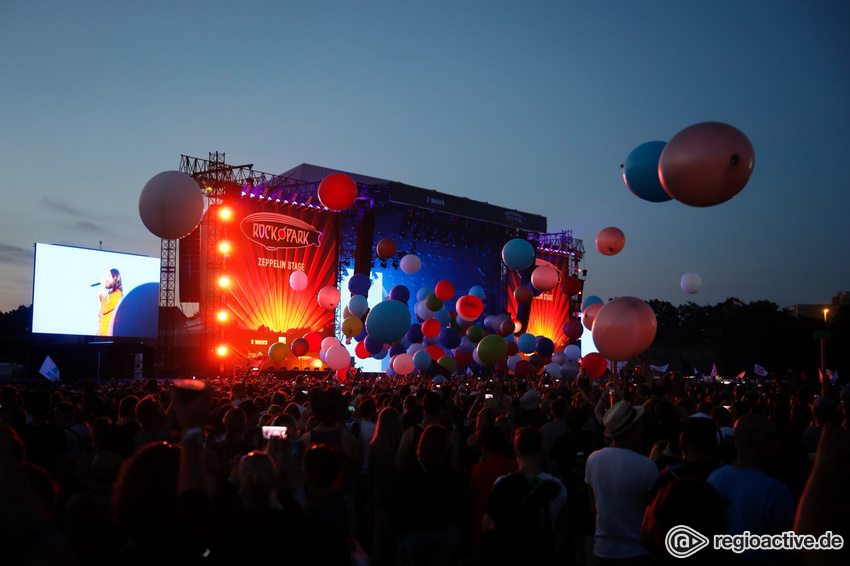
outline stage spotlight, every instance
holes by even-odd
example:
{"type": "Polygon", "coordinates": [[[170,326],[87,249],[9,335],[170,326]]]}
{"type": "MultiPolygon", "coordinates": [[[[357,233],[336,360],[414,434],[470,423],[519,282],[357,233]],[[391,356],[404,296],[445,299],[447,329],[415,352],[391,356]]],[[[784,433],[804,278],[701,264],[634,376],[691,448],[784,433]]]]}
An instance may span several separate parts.
{"type": "Polygon", "coordinates": [[[219,218],[226,221],[231,219],[233,215],[233,210],[229,207],[225,206],[219,209],[219,218]]]}
{"type": "Polygon", "coordinates": [[[392,262],[392,266],[394,269],[398,269],[399,267],[399,261],[398,259],[394,259],[392,262]]]}
{"type": "Polygon", "coordinates": [[[219,345],[216,349],[216,353],[219,357],[223,357],[227,355],[228,353],[228,349],[227,345],[221,344],[223,345],[219,345]]]}
{"type": "Polygon", "coordinates": [[[380,262],[380,266],[385,269],[387,266],[387,261],[384,259],[383,258],[380,262]]]}
{"type": "Polygon", "coordinates": [[[225,322],[227,321],[229,317],[229,313],[226,309],[222,309],[217,313],[217,317],[220,322],[225,322]]]}
{"type": "Polygon", "coordinates": [[[220,252],[224,254],[228,254],[231,250],[231,242],[228,240],[221,240],[219,243],[218,248],[220,252]]]}
{"type": "Polygon", "coordinates": [[[223,275],[219,278],[218,282],[219,286],[223,288],[227,288],[228,287],[230,283],[230,279],[228,275],[223,275]]]}

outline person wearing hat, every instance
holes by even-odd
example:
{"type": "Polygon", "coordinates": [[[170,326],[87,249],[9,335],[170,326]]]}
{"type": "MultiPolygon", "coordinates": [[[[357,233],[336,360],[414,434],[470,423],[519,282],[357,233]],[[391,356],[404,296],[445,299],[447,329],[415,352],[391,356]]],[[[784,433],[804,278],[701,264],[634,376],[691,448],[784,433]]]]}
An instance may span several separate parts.
{"type": "Polygon", "coordinates": [[[612,440],[610,446],[594,452],[588,457],[585,474],[592,514],[595,518],[596,526],[593,551],[600,565],[610,560],[620,564],[644,564],[649,558],[648,551],[640,545],[640,531],[650,491],[659,474],[657,467],[650,458],[638,452],[641,443],[643,406],[633,407],[625,401],[618,401],[603,416],[604,435],[612,440]]]}

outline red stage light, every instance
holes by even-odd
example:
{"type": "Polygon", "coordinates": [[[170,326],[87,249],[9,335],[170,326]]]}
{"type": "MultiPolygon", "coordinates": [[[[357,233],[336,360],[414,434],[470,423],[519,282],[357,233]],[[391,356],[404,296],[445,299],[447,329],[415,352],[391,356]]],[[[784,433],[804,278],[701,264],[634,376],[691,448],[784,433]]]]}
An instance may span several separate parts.
{"type": "Polygon", "coordinates": [[[219,286],[225,288],[229,286],[230,282],[229,276],[225,275],[223,275],[218,279],[219,286]]]}
{"type": "Polygon", "coordinates": [[[225,345],[219,345],[216,350],[216,354],[221,357],[223,357],[227,355],[228,351],[228,347],[225,345]]]}
{"type": "Polygon", "coordinates": [[[225,322],[228,320],[229,316],[229,312],[226,310],[221,310],[217,313],[217,317],[220,322],[225,322]]]}
{"type": "Polygon", "coordinates": [[[221,240],[219,243],[218,247],[220,252],[226,254],[230,252],[231,250],[231,242],[228,240],[221,240]]]}
{"type": "Polygon", "coordinates": [[[226,207],[222,207],[219,211],[219,218],[222,220],[229,220],[233,217],[233,212],[231,208],[224,206],[226,207]]]}

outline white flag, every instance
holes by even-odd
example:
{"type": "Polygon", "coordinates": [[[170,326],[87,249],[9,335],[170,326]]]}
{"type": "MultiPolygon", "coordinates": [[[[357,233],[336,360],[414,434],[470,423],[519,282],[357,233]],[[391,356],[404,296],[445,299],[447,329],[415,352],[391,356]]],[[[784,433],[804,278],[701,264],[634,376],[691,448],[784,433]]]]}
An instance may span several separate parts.
{"type": "Polygon", "coordinates": [[[762,376],[768,376],[768,371],[764,368],[758,364],[754,364],[754,371],[757,375],[762,376]]]}
{"type": "Polygon", "coordinates": [[[669,367],[669,363],[663,366],[659,366],[651,365],[649,366],[651,370],[663,373],[666,372],[668,367],[669,367]]]}
{"type": "Polygon", "coordinates": [[[39,373],[46,377],[50,381],[58,381],[60,378],[60,373],[58,368],[52,360],[48,354],[45,359],[39,371],[39,373]]]}

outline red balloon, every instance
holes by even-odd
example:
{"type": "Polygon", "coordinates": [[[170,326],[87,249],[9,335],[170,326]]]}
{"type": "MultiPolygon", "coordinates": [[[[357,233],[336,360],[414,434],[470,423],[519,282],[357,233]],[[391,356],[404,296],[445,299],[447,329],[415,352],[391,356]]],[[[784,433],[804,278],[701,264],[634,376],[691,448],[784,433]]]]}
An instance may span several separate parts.
{"type": "Polygon", "coordinates": [[[687,205],[698,207],[714,206],[732,198],[742,190],[752,175],[754,164],[754,152],[751,142],[741,131],[730,125],[718,122],[704,122],[687,127],[673,136],[661,152],[658,167],[660,181],[665,191],[674,199],[687,205]]]}
{"type": "Polygon", "coordinates": [[[588,329],[588,330],[592,330],[594,320],[597,315],[598,311],[603,307],[603,303],[594,303],[585,308],[582,312],[581,317],[581,321],[584,327],[588,329]]]}
{"type": "Polygon", "coordinates": [[[537,289],[541,291],[548,291],[556,287],[559,282],[559,273],[554,267],[547,265],[539,265],[533,270],[531,277],[531,284],[537,289]]]}
{"type": "Polygon", "coordinates": [[[393,239],[389,238],[382,238],[378,243],[376,247],[376,252],[379,258],[384,259],[388,259],[392,257],[396,254],[397,248],[397,244],[393,239]]]}
{"type": "Polygon", "coordinates": [[[582,336],[584,328],[582,322],[576,318],[571,319],[565,324],[564,329],[565,335],[573,341],[578,340],[582,336]]]}
{"type": "Polygon", "coordinates": [[[519,376],[524,376],[530,374],[534,369],[532,364],[527,360],[522,359],[516,362],[514,366],[514,373],[519,376]]]}
{"type": "Polygon", "coordinates": [[[511,342],[507,342],[507,356],[512,356],[518,353],[518,347],[515,341],[509,341],[511,342]]]}
{"type": "Polygon", "coordinates": [[[456,304],[457,311],[460,316],[468,320],[474,320],[482,314],[484,306],[481,299],[473,295],[466,295],[459,298],[456,304]]]}
{"type": "Polygon", "coordinates": [[[365,343],[362,341],[356,344],[355,349],[355,354],[358,358],[363,359],[367,358],[371,355],[366,349],[365,343]]]}
{"type": "Polygon", "coordinates": [[[434,291],[436,295],[440,300],[444,301],[448,301],[454,297],[455,293],[455,289],[451,282],[444,280],[440,280],[435,286],[434,291]]]}
{"type": "Polygon", "coordinates": [[[528,287],[524,285],[521,285],[514,290],[514,297],[518,304],[529,304],[533,299],[533,291],[528,287]]]}
{"type": "Polygon", "coordinates": [[[445,350],[441,347],[435,344],[429,346],[424,349],[431,357],[434,361],[438,361],[442,357],[446,355],[445,350]]]}
{"type": "Polygon", "coordinates": [[[595,244],[598,251],[604,255],[610,256],[619,253],[623,248],[625,244],[625,235],[619,228],[613,227],[607,227],[600,231],[596,237],[595,244]]]}
{"type": "Polygon", "coordinates": [[[296,338],[292,343],[290,347],[290,351],[297,357],[305,356],[309,350],[309,344],[307,340],[303,338],[296,338]]]}
{"type": "Polygon", "coordinates": [[[308,345],[308,351],[319,351],[321,348],[322,336],[317,332],[310,332],[305,334],[303,338],[307,341],[308,345]]]}
{"type": "Polygon", "coordinates": [[[561,291],[568,296],[573,296],[578,294],[582,289],[581,280],[574,276],[567,275],[565,270],[561,275],[560,285],[561,291]]]}
{"type": "Polygon", "coordinates": [[[590,377],[595,379],[600,377],[604,373],[607,368],[607,361],[605,357],[599,353],[594,352],[582,357],[580,366],[590,377]]]}
{"type": "Polygon", "coordinates": [[[626,360],[645,351],[651,344],[656,334],[657,322],[655,314],[651,307],[643,300],[633,297],[619,297],[604,305],[597,314],[594,320],[592,334],[594,343],[599,352],[606,357],[613,360],[626,360]]]}
{"type": "Polygon", "coordinates": [[[501,323],[500,327],[499,332],[502,336],[507,336],[515,331],[515,324],[513,320],[509,319],[510,320],[505,320],[501,323]]]}
{"type": "Polygon", "coordinates": [[[435,319],[428,319],[423,322],[421,326],[421,330],[423,335],[429,338],[433,338],[440,334],[441,326],[440,322],[435,319]]]}
{"type": "Polygon", "coordinates": [[[323,179],[320,183],[318,189],[318,198],[322,205],[333,211],[339,211],[347,209],[355,202],[357,195],[357,186],[354,180],[350,177],[342,173],[332,173],[323,179]]]}
{"type": "Polygon", "coordinates": [[[472,352],[462,352],[456,349],[453,356],[456,363],[456,368],[464,368],[474,361],[472,352]]]}

